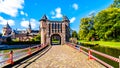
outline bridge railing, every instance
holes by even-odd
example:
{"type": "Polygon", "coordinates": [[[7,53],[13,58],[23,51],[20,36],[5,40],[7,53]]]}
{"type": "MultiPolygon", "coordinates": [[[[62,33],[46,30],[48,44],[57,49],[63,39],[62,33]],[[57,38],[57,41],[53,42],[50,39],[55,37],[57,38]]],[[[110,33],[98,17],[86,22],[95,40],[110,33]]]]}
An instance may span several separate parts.
{"type": "Polygon", "coordinates": [[[29,56],[34,53],[38,51],[39,51],[47,46],[48,45],[38,45],[34,46],[22,49],[13,51],[12,49],[9,53],[1,54],[0,55],[0,59],[1,57],[0,62],[0,67],[5,66],[9,64],[13,65],[15,61],[16,61],[25,57],[29,56]]]}
{"type": "Polygon", "coordinates": [[[79,46],[79,48],[76,47],[76,44],[72,44],[72,43],[67,43],[67,45],[68,45],[73,48],[79,50],[80,52],[83,52],[84,54],[88,55],[88,59],[93,59],[99,62],[100,63],[109,68],[115,68],[112,66],[106,63],[105,62],[92,55],[92,53],[98,54],[96,54],[108,59],[110,59],[111,60],[119,63],[119,68],[120,68],[120,59],[119,58],[116,58],[109,55],[94,50],[83,46],[79,46]],[[85,50],[87,50],[85,51],[85,50]],[[87,52],[86,52],[87,51],[87,52]]]}

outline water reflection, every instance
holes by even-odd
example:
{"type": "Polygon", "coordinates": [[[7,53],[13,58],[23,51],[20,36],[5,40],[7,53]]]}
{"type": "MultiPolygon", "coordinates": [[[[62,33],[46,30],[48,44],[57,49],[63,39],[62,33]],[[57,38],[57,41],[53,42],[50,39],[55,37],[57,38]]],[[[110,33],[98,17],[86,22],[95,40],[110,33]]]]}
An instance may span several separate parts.
{"type": "MultiPolygon", "coordinates": [[[[2,62],[4,58],[4,56],[0,56],[0,62],[2,62]]],[[[5,51],[0,51],[0,55],[2,55],[4,52],[5,51]]],[[[0,66],[4,64],[2,63],[0,63],[0,66]]]]}
{"type": "MultiPolygon", "coordinates": [[[[120,56],[120,49],[113,48],[100,46],[100,45],[95,46],[93,45],[85,44],[81,43],[80,45],[87,47],[88,47],[97,51],[110,55],[117,58],[120,56]]],[[[93,53],[93,55],[107,63],[115,67],[115,68],[119,68],[119,63],[115,62],[103,57],[93,53]]]]}

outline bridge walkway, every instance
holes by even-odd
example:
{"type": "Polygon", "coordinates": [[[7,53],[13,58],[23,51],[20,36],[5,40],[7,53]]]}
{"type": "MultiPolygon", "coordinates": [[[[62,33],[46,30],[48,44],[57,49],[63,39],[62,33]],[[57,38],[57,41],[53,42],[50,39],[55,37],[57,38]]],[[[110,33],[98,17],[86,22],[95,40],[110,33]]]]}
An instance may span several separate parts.
{"type": "Polygon", "coordinates": [[[53,46],[51,48],[49,47],[51,49],[45,49],[47,50],[41,53],[38,53],[35,57],[20,63],[20,64],[14,66],[13,68],[105,68],[104,66],[94,60],[88,60],[88,56],[87,56],[81,52],[78,51],[68,46],[64,45],[57,45],[53,46]]]}

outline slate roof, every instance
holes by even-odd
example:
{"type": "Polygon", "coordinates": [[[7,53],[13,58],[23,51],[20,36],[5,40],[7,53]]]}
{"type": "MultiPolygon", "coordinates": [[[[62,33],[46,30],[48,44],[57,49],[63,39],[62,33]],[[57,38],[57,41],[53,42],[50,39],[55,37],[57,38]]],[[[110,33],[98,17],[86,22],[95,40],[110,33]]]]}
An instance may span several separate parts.
{"type": "Polygon", "coordinates": [[[44,14],[40,21],[43,20],[47,20],[47,16],[44,14]]]}
{"type": "Polygon", "coordinates": [[[68,17],[67,16],[63,16],[63,21],[69,21],[68,17]]]}
{"type": "Polygon", "coordinates": [[[8,23],[7,21],[7,24],[3,27],[6,28],[10,28],[11,30],[11,28],[8,23]]]}

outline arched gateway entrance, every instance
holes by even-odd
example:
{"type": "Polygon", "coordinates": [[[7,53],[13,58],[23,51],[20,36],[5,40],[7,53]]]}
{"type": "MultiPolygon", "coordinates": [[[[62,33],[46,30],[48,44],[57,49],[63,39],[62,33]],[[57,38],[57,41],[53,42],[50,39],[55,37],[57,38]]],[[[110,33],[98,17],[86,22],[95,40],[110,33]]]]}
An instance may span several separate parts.
{"type": "Polygon", "coordinates": [[[70,35],[70,29],[69,22],[70,22],[68,18],[65,16],[63,16],[63,20],[61,21],[52,21],[47,19],[46,15],[45,14],[42,18],[41,20],[40,18],[40,26],[41,40],[41,44],[56,45],[60,44],[64,44],[69,41],[70,35]]]}
{"type": "Polygon", "coordinates": [[[51,36],[51,40],[49,41],[51,41],[51,45],[60,45],[61,43],[61,38],[59,34],[54,34],[51,36]]]}

